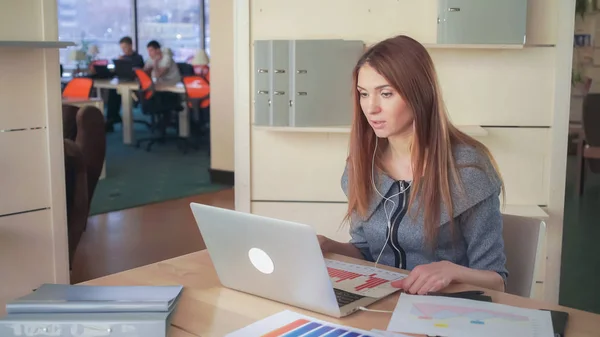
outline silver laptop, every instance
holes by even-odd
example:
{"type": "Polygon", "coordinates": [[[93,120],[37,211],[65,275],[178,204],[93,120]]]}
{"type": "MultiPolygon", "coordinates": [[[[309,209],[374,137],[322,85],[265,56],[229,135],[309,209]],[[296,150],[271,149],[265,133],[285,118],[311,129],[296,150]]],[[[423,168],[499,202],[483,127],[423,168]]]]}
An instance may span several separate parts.
{"type": "Polygon", "coordinates": [[[208,251],[222,285],[229,288],[338,318],[349,315],[361,307],[371,304],[385,296],[365,296],[335,288],[333,278],[329,274],[325,259],[322,254],[314,229],[308,225],[281,220],[194,203],[190,203],[191,208],[208,251]]]}

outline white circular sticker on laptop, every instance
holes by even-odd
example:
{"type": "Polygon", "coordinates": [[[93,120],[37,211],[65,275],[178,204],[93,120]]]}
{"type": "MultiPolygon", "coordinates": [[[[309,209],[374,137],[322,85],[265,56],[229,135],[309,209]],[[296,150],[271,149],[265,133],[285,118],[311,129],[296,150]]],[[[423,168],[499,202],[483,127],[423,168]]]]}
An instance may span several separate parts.
{"type": "Polygon", "coordinates": [[[251,262],[256,269],[265,274],[271,274],[274,270],[274,266],[273,262],[266,252],[260,249],[256,248],[249,249],[248,255],[251,262]]]}

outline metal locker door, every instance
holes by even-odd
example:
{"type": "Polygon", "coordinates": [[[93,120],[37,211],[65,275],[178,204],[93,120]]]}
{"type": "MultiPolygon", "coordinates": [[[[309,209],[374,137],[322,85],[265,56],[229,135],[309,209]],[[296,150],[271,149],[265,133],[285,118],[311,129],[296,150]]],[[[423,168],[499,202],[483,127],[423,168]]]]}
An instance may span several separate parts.
{"type": "Polygon", "coordinates": [[[269,69],[271,62],[271,41],[254,41],[254,95],[254,125],[267,126],[271,124],[270,97],[271,93],[270,91],[271,83],[269,69]]]}
{"type": "Polygon", "coordinates": [[[346,126],[351,124],[352,114],[352,71],[363,50],[363,43],[359,41],[329,40],[294,40],[290,52],[292,77],[293,101],[290,117],[290,123],[294,126],[300,127],[321,126],[346,126]]]}
{"type": "Polygon", "coordinates": [[[272,93],[271,98],[271,125],[276,126],[289,126],[290,102],[289,94],[290,90],[289,71],[289,46],[290,42],[287,40],[274,40],[272,43],[272,55],[270,71],[272,84],[271,89],[272,93]]]}
{"type": "Polygon", "coordinates": [[[524,44],[526,36],[527,4],[527,0],[438,0],[438,43],[445,44],[524,44]]]}

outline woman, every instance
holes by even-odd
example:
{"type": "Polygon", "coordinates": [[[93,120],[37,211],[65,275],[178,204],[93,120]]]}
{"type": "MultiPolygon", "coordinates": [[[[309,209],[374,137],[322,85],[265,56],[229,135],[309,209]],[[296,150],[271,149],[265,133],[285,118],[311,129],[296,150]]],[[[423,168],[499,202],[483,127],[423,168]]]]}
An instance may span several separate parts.
{"type": "Polygon", "coordinates": [[[453,282],[466,283],[491,289],[503,291],[508,274],[506,269],[499,196],[503,187],[495,162],[485,146],[460,131],[449,122],[445,109],[432,60],[423,46],[409,37],[400,36],[380,42],[372,47],[362,56],[354,70],[354,120],[351,131],[349,156],[342,180],[342,187],[349,200],[346,220],[350,221],[351,242],[344,244],[319,235],[322,250],[326,253],[336,253],[410,270],[409,276],[393,284],[409,293],[422,294],[438,291],[453,282]]]}

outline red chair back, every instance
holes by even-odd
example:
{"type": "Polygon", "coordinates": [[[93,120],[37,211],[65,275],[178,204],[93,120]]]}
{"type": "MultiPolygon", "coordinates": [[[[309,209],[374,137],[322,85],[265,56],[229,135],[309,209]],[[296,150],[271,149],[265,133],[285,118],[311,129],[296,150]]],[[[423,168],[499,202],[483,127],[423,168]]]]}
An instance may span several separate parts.
{"type": "Polygon", "coordinates": [[[64,98],[70,98],[87,99],[90,97],[93,86],[93,80],[90,78],[74,78],[68,82],[63,91],[62,96],[64,98]]]}
{"type": "Polygon", "coordinates": [[[194,75],[192,76],[184,76],[182,80],[187,94],[188,98],[193,99],[202,99],[207,98],[210,93],[210,86],[206,80],[201,76],[194,75]]]}
{"type": "Polygon", "coordinates": [[[194,101],[199,101],[200,108],[206,108],[210,106],[210,86],[208,82],[201,76],[195,75],[193,76],[184,76],[182,79],[185,88],[188,101],[188,106],[191,107],[194,101]]]}
{"type": "Polygon", "coordinates": [[[141,91],[144,93],[144,98],[146,99],[150,99],[154,93],[153,82],[149,75],[142,69],[138,68],[137,67],[134,71],[139,83],[141,91]]]}

